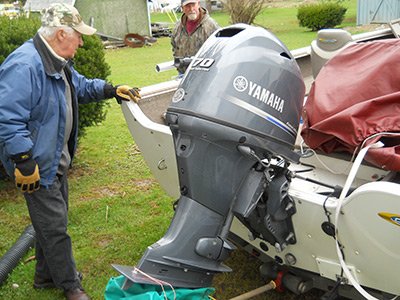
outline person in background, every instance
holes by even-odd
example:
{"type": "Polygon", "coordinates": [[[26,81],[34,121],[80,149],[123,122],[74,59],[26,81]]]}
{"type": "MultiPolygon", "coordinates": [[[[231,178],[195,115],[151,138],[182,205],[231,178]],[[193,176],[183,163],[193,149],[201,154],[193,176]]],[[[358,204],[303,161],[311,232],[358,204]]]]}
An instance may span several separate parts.
{"type": "MultiPolygon", "coordinates": [[[[211,18],[207,10],[200,6],[199,0],[182,0],[181,5],[183,13],[181,19],[176,24],[171,37],[171,41],[174,59],[175,63],[180,59],[185,58],[190,58],[195,55],[203,44],[213,32],[219,28],[219,26],[215,20],[211,18]]],[[[176,63],[178,73],[183,74],[186,70],[188,65],[180,65],[176,63]]]]}
{"type": "Polygon", "coordinates": [[[68,300],[84,300],[91,299],[81,286],[82,275],[77,271],[72,249],[71,238],[67,232],[68,214],[68,189],[67,174],[73,158],[77,142],[78,118],[78,104],[102,100],[114,97],[119,101],[124,100],[137,102],[140,98],[139,89],[124,85],[114,86],[100,79],[87,79],[75,70],[71,60],[79,47],[83,45],[82,35],[93,35],[96,29],[85,24],[77,10],[72,6],[55,2],[42,12],[42,25],[37,34],[9,55],[0,67],[0,158],[8,174],[15,178],[16,186],[22,191],[26,201],[31,221],[36,233],[36,243],[35,247],[36,263],[34,281],[34,288],[62,288],[68,300]]]}

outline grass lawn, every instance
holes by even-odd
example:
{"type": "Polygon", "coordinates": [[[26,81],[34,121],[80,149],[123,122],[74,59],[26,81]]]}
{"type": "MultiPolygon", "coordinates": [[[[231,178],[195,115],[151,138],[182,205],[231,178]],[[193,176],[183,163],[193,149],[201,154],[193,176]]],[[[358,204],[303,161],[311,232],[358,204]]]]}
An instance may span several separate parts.
{"type": "MultiPolygon", "coordinates": [[[[131,137],[119,106],[114,100],[109,100],[111,104],[106,119],[101,125],[89,128],[85,137],[81,140],[70,176],[70,217],[69,232],[72,238],[75,256],[78,268],[84,275],[83,286],[94,299],[104,299],[104,290],[110,277],[120,275],[111,267],[111,263],[133,265],[140,259],[147,246],[161,238],[169,225],[173,214],[172,205],[174,200],[166,195],[155,180],[145,164],[141,154],[131,137]]],[[[169,38],[160,38],[153,46],[139,48],[124,48],[106,51],[106,60],[110,64],[112,73],[109,79],[115,84],[123,83],[141,87],[169,80],[176,75],[175,71],[155,73],[155,64],[173,59],[169,38]]],[[[12,182],[4,180],[0,182],[0,254],[3,255],[13,244],[30,221],[23,198],[15,189],[12,182]]],[[[272,31],[291,49],[307,46],[315,37],[315,33],[298,27],[296,21],[296,7],[289,4],[289,7],[267,8],[257,17],[256,22],[272,31]]],[[[38,291],[32,288],[35,261],[26,260],[34,254],[32,249],[11,274],[8,279],[0,288],[0,299],[63,299],[61,292],[56,290],[38,291]]],[[[261,285],[258,272],[254,267],[258,262],[251,258],[238,255],[231,262],[236,266],[242,266],[235,269],[235,274],[239,274],[234,281],[226,274],[216,277],[216,283],[219,288],[216,295],[219,300],[223,300],[261,285]]],[[[344,1],[349,7],[344,26],[355,26],[356,0],[344,1]]],[[[219,12],[213,15],[222,27],[229,24],[227,15],[219,12]]],[[[273,293],[258,299],[292,299],[292,296],[273,293]]],[[[168,21],[167,16],[158,14],[152,16],[152,21],[168,21]]],[[[302,1],[282,1],[296,4],[302,1]]]]}

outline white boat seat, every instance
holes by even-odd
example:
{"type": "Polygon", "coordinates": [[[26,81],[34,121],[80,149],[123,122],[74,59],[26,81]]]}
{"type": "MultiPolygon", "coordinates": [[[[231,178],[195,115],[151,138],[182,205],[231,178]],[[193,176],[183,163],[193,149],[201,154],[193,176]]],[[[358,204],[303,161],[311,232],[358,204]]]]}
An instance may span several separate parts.
{"type": "Polygon", "coordinates": [[[316,39],[312,41],[311,46],[311,53],[310,55],[312,67],[313,76],[315,79],[320,70],[324,65],[327,61],[340,51],[350,45],[353,41],[352,37],[350,33],[342,29],[323,29],[318,31],[316,39]]]}

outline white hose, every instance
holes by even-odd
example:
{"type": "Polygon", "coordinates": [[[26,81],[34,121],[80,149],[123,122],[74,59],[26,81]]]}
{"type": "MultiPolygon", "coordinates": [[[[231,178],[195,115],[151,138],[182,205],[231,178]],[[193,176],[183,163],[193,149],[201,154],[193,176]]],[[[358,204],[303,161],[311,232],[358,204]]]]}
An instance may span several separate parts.
{"type": "Polygon", "coordinates": [[[230,299],[231,300],[242,300],[249,299],[267,291],[271,290],[276,288],[276,285],[274,281],[270,281],[269,283],[265,285],[253,290],[243,294],[230,299]]]}

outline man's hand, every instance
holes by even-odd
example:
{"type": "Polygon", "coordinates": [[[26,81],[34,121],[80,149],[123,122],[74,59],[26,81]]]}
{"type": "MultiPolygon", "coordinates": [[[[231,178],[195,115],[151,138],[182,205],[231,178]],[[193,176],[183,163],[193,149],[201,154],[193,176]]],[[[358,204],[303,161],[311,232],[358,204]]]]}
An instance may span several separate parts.
{"type": "Polygon", "coordinates": [[[39,189],[40,187],[40,180],[39,169],[37,164],[30,154],[21,154],[13,158],[15,165],[15,173],[14,171],[16,187],[22,191],[22,192],[26,192],[31,193],[39,189]]]}
{"type": "Polygon", "coordinates": [[[134,101],[136,104],[141,99],[140,90],[140,89],[135,87],[131,87],[127,85],[118,85],[120,86],[116,86],[116,100],[120,102],[121,100],[126,101],[134,101]]]}

